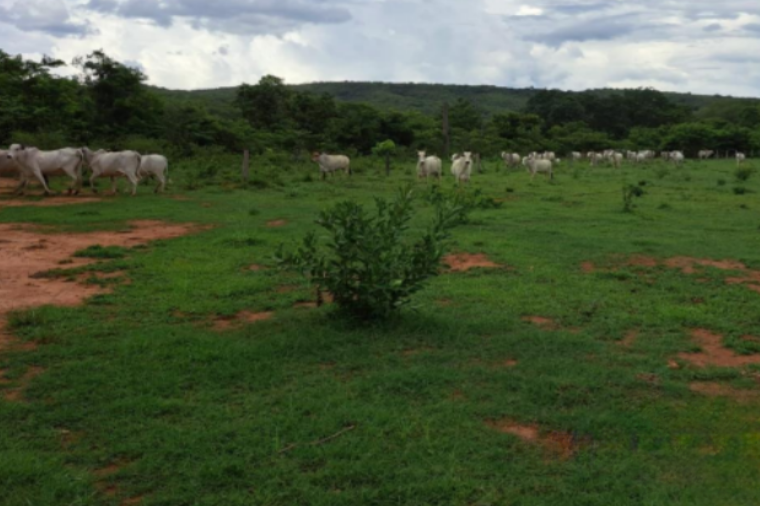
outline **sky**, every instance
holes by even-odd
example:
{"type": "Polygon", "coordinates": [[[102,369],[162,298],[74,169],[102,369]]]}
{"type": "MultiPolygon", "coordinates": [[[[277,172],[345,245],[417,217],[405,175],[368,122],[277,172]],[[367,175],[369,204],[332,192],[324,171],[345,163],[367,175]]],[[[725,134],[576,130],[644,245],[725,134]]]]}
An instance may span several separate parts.
{"type": "Polygon", "coordinates": [[[263,75],[274,74],[289,83],[321,81],[367,81],[472,84],[576,90],[605,87],[653,87],[659,90],[760,97],[760,0],[244,0],[0,0],[0,50],[36,59],[44,54],[68,61],[101,48],[111,57],[146,72],[150,84],[175,89],[198,89],[254,83],[263,75]]]}

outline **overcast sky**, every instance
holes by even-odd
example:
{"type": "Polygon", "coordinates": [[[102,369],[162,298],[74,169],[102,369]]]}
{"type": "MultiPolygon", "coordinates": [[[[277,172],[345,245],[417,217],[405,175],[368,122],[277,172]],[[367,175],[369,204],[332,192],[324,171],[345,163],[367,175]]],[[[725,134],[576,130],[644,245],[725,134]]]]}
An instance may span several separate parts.
{"type": "Polygon", "coordinates": [[[760,97],[760,0],[256,0],[0,0],[0,50],[36,58],[44,53],[67,61],[101,47],[108,55],[145,71],[151,84],[178,89],[206,88],[256,82],[263,74],[275,74],[290,83],[317,81],[372,81],[484,84],[514,87],[544,87],[579,90],[590,88],[652,86],[662,90],[760,97]]]}

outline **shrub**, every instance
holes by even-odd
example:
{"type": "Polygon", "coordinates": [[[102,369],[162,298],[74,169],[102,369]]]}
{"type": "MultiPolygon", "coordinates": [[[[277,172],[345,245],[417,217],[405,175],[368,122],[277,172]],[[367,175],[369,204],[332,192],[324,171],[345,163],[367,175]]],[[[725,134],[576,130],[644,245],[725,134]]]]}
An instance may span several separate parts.
{"type": "Polygon", "coordinates": [[[345,201],[321,212],[316,223],[328,232],[329,240],[321,246],[314,232],[309,233],[295,252],[286,252],[281,244],[275,258],[281,268],[300,271],[320,293],[325,290],[332,295],[339,310],[347,315],[360,320],[384,319],[409,302],[410,296],[422,288],[426,280],[438,274],[450,231],[459,221],[461,210],[447,201],[438,202],[434,220],[423,233],[411,240],[405,238],[413,212],[413,193],[408,187],[399,191],[397,198],[390,203],[382,199],[376,199],[376,212],[371,214],[356,202],[345,201]]]}
{"type": "Polygon", "coordinates": [[[746,182],[750,177],[753,173],[753,169],[748,167],[741,167],[736,169],[735,174],[736,180],[742,182],[746,182]]]}
{"type": "Polygon", "coordinates": [[[633,202],[635,198],[639,198],[645,194],[644,190],[640,186],[631,184],[624,184],[623,189],[623,212],[632,212],[636,205],[633,202]]]}
{"type": "Polygon", "coordinates": [[[726,180],[721,178],[717,180],[717,185],[720,186],[725,186],[726,184],[726,180]]]}
{"type": "Polygon", "coordinates": [[[733,191],[735,195],[743,195],[747,193],[750,193],[750,190],[744,187],[738,186],[733,188],[733,191]]]}

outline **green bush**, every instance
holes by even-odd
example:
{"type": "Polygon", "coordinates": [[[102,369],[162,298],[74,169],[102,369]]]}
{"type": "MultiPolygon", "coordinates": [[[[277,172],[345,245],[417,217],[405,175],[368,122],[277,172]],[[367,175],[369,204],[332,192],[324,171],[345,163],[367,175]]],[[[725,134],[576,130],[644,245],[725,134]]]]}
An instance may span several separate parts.
{"type": "Polygon", "coordinates": [[[632,212],[635,207],[634,199],[643,196],[645,193],[642,187],[637,185],[629,184],[625,184],[623,187],[623,212],[632,212]]]}
{"type": "Polygon", "coordinates": [[[331,294],[339,310],[345,315],[361,320],[384,319],[409,302],[410,296],[421,289],[427,279],[438,275],[450,231],[459,221],[462,210],[446,200],[438,203],[433,221],[425,231],[410,240],[405,237],[414,213],[412,190],[408,187],[400,190],[394,202],[376,198],[376,210],[373,215],[355,202],[345,201],[321,212],[316,223],[328,232],[329,239],[321,246],[314,231],[309,233],[295,252],[289,252],[281,245],[275,257],[280,268],[299,271],[306,276],[319,293],[325,291],[331,294]]]}
{"type": "Polygon", "coordinates": [[[748,167],[741,167],[736,169],[735,174],[736,180],[742,182],[746,182],[750,177],[753,173],[753,169],[748,167]]]}

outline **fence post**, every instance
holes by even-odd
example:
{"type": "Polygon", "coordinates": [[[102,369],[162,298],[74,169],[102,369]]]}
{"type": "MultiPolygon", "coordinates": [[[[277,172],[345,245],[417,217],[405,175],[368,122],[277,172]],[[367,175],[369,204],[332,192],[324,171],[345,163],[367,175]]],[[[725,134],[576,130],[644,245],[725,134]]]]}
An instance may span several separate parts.
{"type": "Polygon", "coordinates": [[[245,149],[243,155],[242,174],[242,178],[245,183],[247,183],[249,179],[250,154],[248,149],[245,149]]]}

